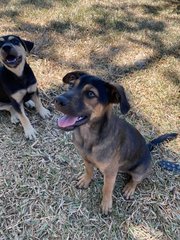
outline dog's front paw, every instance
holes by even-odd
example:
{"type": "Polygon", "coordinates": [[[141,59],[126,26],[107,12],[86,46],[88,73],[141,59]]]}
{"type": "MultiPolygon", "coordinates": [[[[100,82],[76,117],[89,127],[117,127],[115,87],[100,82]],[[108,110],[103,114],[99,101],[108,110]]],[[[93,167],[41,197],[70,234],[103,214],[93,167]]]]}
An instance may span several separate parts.
{"type": "Polygon", "coordinates": [[[112,211],[112,198],[104,199],[104,197],[101,203],[101,205],[102,213],[106,215],[112,211]]]}
{"type": "Polygon", "coordinates": [[[14,114],[12,115],[11,116],[11,123],[16,124],[19,122],[18,116],[14,114]]]}
{"type": "Polygon", "coordinates": [[[86,174],[82,174],[84,175],[81,175],[78,179],[77,187],[80,188],[88,188],[89,185],[91,181],[91,177],[90,177],[86,174]]]}
{"type": "Polygon", "coordinates": [[[30,127],[29,127],[24,130],[25,132],[25,137],[30,140],[35,139],[36,139],[37,132],[36,131],[31,125],[30,127]]]}
{"type": "Polygon", "coordinates": [[[40,115],[43,119],[48,118],[52,115],[51,114],[49,110],[43,107],[42,107],[40,111],[39,112],[40,115]]]}

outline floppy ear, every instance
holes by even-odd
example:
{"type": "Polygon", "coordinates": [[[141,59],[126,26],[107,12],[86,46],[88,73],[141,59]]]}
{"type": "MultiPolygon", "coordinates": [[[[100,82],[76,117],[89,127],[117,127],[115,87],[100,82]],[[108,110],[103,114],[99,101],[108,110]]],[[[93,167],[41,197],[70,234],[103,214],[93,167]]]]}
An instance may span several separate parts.
{"type": "Polygon", "coordinates": [[[19,37],[18,37],[26,51],[26,52],[30,52],[34,46],[34,43],[33,42],[22,39],[19,37]]]}
{"type": "Polygon", "coordinates": [[[122,114],[126,114],[129,110],[130,109],[130,105],[126,97],[126,95],[123,87],[119,85],[114,85],[107,83],[107,85],[109,96],[109,102],[112,103],[120,103],[120,107],[122,114]]]}
{"type": "Polygon", "coordinates": [[[86,75],[90,75],[88,73],[80,71],[75,71],[68,73],[64,76],[62,80],[63,80],[64,83],[69,83],[70,81],[79,79],[81,76],[86,75]]]}
{"type": "Polygon", "coordinates": [[[26,51],[30,52],[34,46],[34,43],[30,41],[24,40],[23,41],[26,47],[26,49],[25,47],[26,51]]]}

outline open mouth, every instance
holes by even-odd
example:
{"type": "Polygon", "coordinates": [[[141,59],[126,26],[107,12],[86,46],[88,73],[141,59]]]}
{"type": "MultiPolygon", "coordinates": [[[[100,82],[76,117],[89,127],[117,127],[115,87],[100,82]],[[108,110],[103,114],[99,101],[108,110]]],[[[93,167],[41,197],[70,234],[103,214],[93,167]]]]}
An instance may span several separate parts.
{"type": "Polygon", "coordinates": [[[4,62],[6,62],[4,63],[10,66],[16,66],[21,63],[22,59],[22,56],[20,56],[8,55],[5,60],[4,62]]]}
{"type": "Polygon", "coordinates": [[[74,128],[78,127],[84,124],[88,121],[88,117],[86,116],[79,116],[77,117],[65,115],[64,116],[59,118],[58,121],[58,125],[62,130],[69,131],[74,130],[74,128]]]}

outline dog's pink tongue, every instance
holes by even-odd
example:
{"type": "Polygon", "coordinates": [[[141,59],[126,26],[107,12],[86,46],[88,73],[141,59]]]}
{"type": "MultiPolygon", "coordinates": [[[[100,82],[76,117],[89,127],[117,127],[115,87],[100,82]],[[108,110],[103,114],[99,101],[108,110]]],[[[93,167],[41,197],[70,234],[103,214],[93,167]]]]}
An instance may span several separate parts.
{"type": "Polygon", "coordinates": [[[79,117],[64,116],[58,119],[58,126],[62,128],[63,128],[74,125],[78,118],[79,117]]]}

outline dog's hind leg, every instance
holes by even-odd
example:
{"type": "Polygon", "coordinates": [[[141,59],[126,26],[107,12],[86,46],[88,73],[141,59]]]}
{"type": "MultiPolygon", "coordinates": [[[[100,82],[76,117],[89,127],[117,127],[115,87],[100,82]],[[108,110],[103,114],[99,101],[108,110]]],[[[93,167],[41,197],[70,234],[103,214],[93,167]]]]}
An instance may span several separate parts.
{"type": "Polygon", "coordinates": [[[0,102],[0,110],[3,110],[10,111],[10,110],[12,106],[12,105],[8,103],[4,103],[0,102]]]}
{"type": "Polygon", "coordinates": [[[128,200],[133,198],[134,193],[138,184],[146,177],[149,171],[147,169],[147,172],[143,173],[138,173],[140,174],[133,172],[128,173],[131,175],[131,179],[130,180],[125,186],[123,189],[123,192],[122,190],[124,198],[128,200]]]}
{"type": "Polygon", "coordinates": [[[11,116],[11,122],[15,124],[19,122],[19,120],[15,110],[14,109],[11,104],[5,103],[0,102],[0,110],[5,110],[10,112],[11,116]]]}
{"type": "Polygon", "coordinates": [[[123,194],[124,198],[128,200],[133,198],[134,193],[137,186],[141,181],[139,180],[137,180],[132,177],[130,181],[127,183],[123,189],[123,194]]]}
{"type": "Polygon", "coordinates": [[[14,124],[17,124],[19,121],[18,115],[17,114],[13,107],[10,109],[11,118],[11,122],[14,124]]]}

